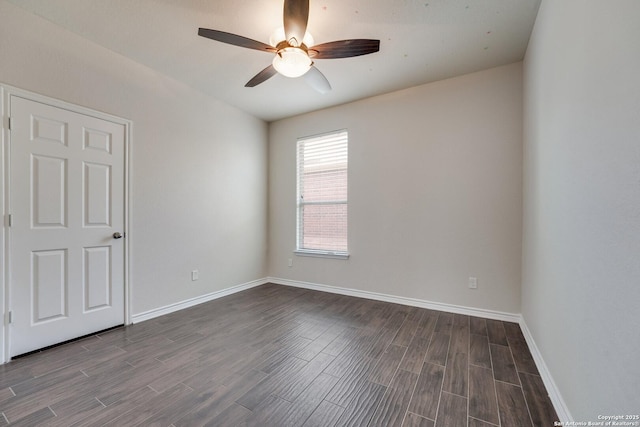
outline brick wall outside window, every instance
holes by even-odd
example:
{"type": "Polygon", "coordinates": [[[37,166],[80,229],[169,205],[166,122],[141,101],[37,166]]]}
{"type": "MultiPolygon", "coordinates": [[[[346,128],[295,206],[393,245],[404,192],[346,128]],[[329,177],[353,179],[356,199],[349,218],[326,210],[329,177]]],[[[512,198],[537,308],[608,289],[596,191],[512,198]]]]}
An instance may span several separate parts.
{"type": "MultiPolygon", "coordinates": [[[[302,208],[302,220],[304,227],[301,249],[320,249],[347,252],[347,218],[348,204],[344,204],[307,205],[302,208]]],[[[343,185],[334,185],[337,183],[346,182],[347,170],[341,169],[332,171],[304,173],[304,196],[307,201],[326,201],[347,200],[347,188],[343,185]]]]}

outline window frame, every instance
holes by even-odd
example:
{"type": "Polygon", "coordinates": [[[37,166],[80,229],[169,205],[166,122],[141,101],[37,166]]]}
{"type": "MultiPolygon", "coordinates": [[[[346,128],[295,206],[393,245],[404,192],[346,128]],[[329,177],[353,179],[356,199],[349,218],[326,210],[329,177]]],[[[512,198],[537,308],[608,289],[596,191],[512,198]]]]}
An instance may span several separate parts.
{"type": "Polygon", "coordinates": [[[317,257],[339,259],[348,259],[350,255],[349,250],[348,210],[348,182],[349,168],[348,164],[349,140],[348,129],[340,129],[333,131],[298,138],[296,142],[296,247],[294,254],[301,256],[317,257]],[[346,154],[346,181],[345,185],[346,193],[346,199],[342,200],[305,201],[302,196],[301,192],[301,188],[304,181],[304,175],[301,169],[302,163],[300,158],[302,151],[301,144],[307,141],[325,137],[337,136],[344,133],[345,134],[346,154]],[[304,236],[303,210],[305,206],[314,206],[329,205],[334,206],[343,204],[347,206],[346,232],[345,239],[346,237],[347,250],[343,251],[318,248],[303,248],[304,236]]]}

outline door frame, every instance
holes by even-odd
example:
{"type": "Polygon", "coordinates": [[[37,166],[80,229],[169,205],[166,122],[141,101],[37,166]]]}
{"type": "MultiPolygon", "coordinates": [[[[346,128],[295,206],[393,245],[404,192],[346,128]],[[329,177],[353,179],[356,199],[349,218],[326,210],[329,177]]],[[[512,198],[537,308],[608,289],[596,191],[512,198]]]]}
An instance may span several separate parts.
{"type": "Polygon", "coordinates": [[[124,149],[124,232],[126,237],[124,241],[124,317],[126,326],[131,324],[131,290],[129,273],[131,240],[130,203],[131,185],[130,174],[132,166],[131,151],[132,121],[116,116],[7,85],[0,82],[0,116],[2,120],[0,126],[0,211],[2,215],[2,227],[0,233],[0,292],[0,309],[2,313],[2,326],[0,330],[0,364],[10,361],[11,330],[10,326],[11,298],[11,230],[9,222],[11,194],[10,169],[11,150],[9,125],[10,103],[11,96],[16,96],[73,112],[120,124],[125,126],[124,149]]]}

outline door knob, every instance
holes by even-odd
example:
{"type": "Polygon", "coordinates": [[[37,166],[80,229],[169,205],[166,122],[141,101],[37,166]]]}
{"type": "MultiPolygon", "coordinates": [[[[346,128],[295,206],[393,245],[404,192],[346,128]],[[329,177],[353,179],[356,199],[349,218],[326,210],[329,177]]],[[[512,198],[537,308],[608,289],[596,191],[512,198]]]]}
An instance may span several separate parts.
{"type": "Polygon", "coordinates": [[[119,239],[123,237],[123,236],[120,232],[117,232],[113,233],[113,238],[115,239],[119,239]]]}

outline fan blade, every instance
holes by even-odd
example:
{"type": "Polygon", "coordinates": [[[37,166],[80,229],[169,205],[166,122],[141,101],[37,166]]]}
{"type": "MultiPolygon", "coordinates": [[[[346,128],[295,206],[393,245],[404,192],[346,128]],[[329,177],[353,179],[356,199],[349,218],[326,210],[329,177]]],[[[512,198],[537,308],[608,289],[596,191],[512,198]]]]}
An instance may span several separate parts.
{"type": "Polygon", "coordinates": [[[283,19],[285,35],[287,41],[290,42],[295,38],[294,46],[298,46],[302,43],[306,30],[308,21],[309,9],[309,0],[284,0],[284,6],[283,19]]]}
{"type": "Polygon", "coordinates": [[[334,41],[314,46],[309,49],[309,55],[313,57],[313,59],[332,59],[353,57],[379,52],[380,40],[364,39],[352,39],[348,40],[334,41]],[[315,55],[313,51],[317,52],[315,55]]]}
{"type": "Polygon", "coordinates": [[[332,89],[330,83],[326,78],[323,73],[314,66],[312,66],[303,76],[306,82],[314,89],[322,94],[328,93],[332,89]]]}
{"type": "Polygon", "coordinates": [[[258,41],[234,34],[216,30],[203,28],[199,28],[198,35],[207,38],[228,44],[251,49],[270,52],[276,52],[275,48],[267,44],[258,41]]]}
{"type": "Polygon", "coordinates": [[[262,83],[278,73],[273,66],[274,65],[270,65],[264,69],[254,76],[250,81],[245,84],[245,87],[254,87],[262,83]]]}

